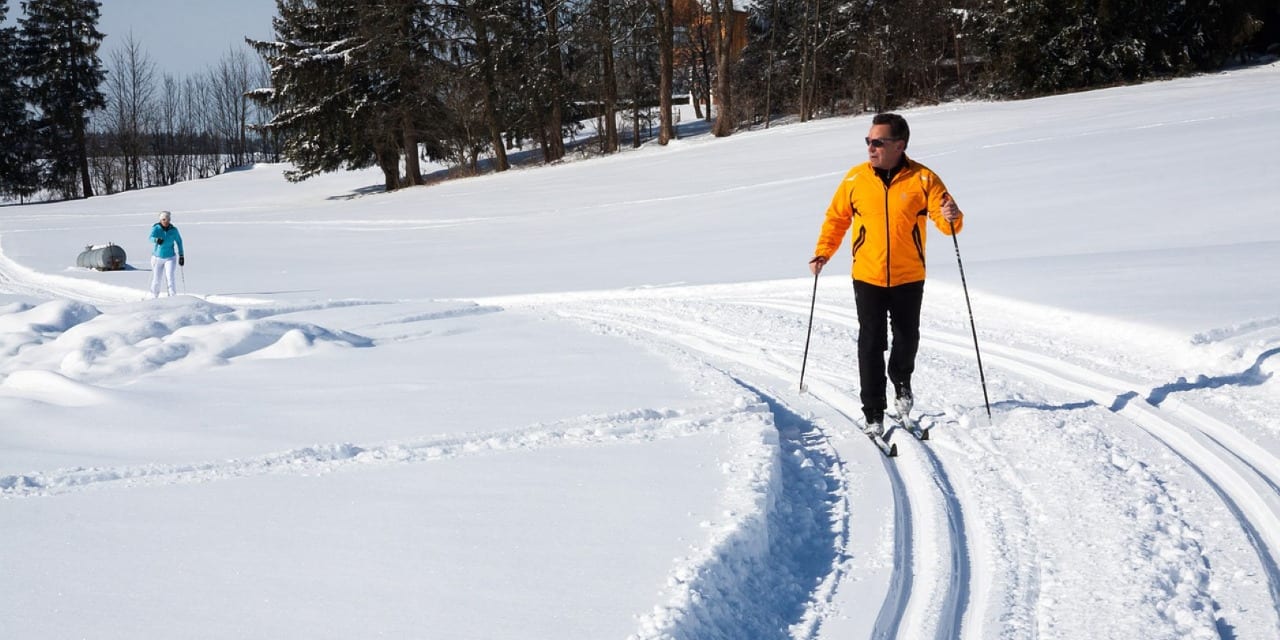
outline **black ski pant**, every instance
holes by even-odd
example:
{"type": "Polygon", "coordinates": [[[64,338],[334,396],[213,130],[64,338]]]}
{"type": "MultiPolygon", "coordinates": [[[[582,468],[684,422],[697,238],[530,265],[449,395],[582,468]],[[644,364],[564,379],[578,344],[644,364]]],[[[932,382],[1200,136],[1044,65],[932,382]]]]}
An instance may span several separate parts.
{"type": "Polygon", "coordinates": [[[887,368],[888,380],[895,382],[909,382],[914,369],[914,364],[919,344],[919,327],[924,281],[888,287],[882,287],[855,280],[853,284],[859,325],[858,344],[858,356],[862,409],[869,422],[882,419],[886,406],[886,367],[884,352],[890,350],[887,368]],[[890,349],[887,334],[892,327],[892,348],[890,349]]]}

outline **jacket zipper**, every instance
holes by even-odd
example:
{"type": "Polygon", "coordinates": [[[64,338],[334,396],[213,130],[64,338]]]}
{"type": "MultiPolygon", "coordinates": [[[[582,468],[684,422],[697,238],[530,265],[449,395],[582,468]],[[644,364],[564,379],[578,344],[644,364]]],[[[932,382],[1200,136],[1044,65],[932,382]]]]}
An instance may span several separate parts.
{"type": "MultiPolygon", "coordinates": [[[[889,211],[890,201],[889,195],[890,191],[890,184],[886,184],[884,188],[885,192],[885,201],[884,212],[886,227],[886,287],[892,287],[891,274],[891,252],[892,242],[889,211]]],[[[895,175],[889,180],[892,181],[895,175]]]]}

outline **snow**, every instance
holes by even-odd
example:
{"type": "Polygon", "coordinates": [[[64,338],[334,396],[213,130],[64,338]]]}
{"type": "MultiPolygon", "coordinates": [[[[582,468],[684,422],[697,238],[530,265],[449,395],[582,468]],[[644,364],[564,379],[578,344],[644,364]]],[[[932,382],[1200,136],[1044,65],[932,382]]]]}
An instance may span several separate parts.
{"type": "Polygon", "coordinates": [[[868,116],[824,120],[714,138],[700,134],[611,156],[381,193],[379,171],[343,172],[289,184],[276,164],[163,188],[70,202],[0,208],[0,572],[12,586],[0,602],[5,637],[36,637],[804,638],[1280,638],[1280,281],[1280,231],[1269,222],[1280,165],[1280,64],[1185,79],[1017,102],[949,104],[905,111],[914,133],[909,153],[938,172],[967,214],[961,249],[994,419],[987,418],[953,243],[933,231],[916,375],[917,412],[931,440],[892,433],[901,455],[889,462],[857,430],[856,334],[847,244],[819,280],[804,394],[797,390],[813,288],[806,265],[835,182],[861,157],[868,116]],[[158,210],[171,210],[188,250],[177,297],[150,300],[146,234],[158,210]],[[72,267],[83,246],[108,242],[125,247],[132,268],[104,273],[72,267]]]}

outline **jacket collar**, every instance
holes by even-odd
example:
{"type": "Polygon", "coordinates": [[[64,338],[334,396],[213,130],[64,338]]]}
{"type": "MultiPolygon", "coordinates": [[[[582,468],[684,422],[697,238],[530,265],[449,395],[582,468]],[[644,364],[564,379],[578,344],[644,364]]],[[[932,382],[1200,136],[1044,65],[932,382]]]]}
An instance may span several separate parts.
{"type": "Polygon", "coordinates": [[[886,186],[890,185],[894,177],[910,165],[910,161],[905,153],[900,158],[898,164],[889,169],[881,169],[870,167],[873,171],[882,181],[886,186]]]}

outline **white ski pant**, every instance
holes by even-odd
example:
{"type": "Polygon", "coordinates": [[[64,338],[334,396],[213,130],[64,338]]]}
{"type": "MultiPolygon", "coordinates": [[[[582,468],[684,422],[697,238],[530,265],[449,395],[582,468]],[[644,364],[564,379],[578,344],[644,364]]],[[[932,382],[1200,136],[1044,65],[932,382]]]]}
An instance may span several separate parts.
{"type": "Polygon", "coordinates": [[[153,298],[159,297],[162,277],[167,285],[167,294],[171,297],[176,295],[175,273],[177,265],[177,257],[166,258],[162,258],[155,256],[151,257],[152,276],[151,291],[153,298]]]}

